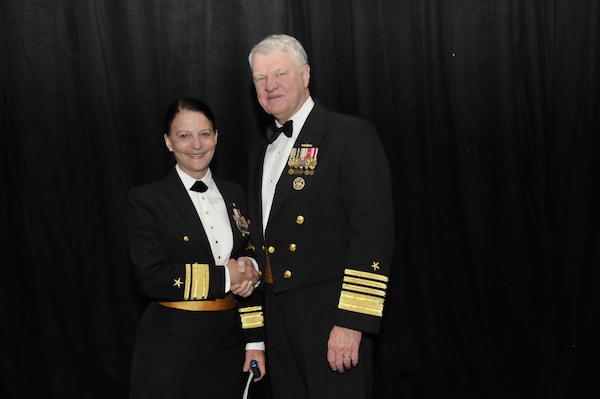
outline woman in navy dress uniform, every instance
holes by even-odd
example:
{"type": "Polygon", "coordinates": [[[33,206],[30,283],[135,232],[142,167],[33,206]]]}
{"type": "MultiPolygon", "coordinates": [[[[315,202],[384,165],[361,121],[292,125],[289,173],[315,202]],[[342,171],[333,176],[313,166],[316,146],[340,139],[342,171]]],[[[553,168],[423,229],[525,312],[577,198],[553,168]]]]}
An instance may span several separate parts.
{"type": "Polygon", "coordinates": [[[151,300],[140,321],[132,360],[131,398],[241,398],[251,358],[257,360],[263,376],[265,372],[263,320],[260,293],[254,291],[258,275],[249,236],[249,222],[246,218],[245,193],[239,185],[219,179],[212,174],[209,166],[216,148],[218,133],[213,113],[205,103],[195,99],[182,99],[174,102],[168,107],[165,117],[165,145],[173,153],[176,164],[162,180],[132,189],[129,195],[129,248],[137,281],[143,293],[151,300]]]}

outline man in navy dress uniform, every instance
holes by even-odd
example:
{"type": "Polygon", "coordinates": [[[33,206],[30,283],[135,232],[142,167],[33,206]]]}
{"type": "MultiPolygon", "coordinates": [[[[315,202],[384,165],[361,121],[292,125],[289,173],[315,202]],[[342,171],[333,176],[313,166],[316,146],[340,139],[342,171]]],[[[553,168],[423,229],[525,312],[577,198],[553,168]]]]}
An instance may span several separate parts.
{"type": "Polygon", "coordinates": [[[394,238],[393,209],[389,165],[381,142],[373,125],[365,120],[332,112],[314,101],[309,92],[310,69],[305,50],[295,38],[285,35],[272,35],[255,45],[248,56],[259,104],[275,119],[275,125],[264,140],[255,147],[250,155],[249,206],[251,235],[265,284],[265,317],[267,352],[273,398],[372,398],[373,336],[379,332],[392,260],[394,238]]]}

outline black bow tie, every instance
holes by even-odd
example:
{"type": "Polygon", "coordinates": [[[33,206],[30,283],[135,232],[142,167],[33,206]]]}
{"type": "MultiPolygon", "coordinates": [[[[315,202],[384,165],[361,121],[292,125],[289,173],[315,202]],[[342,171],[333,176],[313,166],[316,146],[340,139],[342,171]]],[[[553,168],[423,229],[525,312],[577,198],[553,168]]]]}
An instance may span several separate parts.
{"type": "Polygon", "coordinates": [[[292,120],[288,120],[282,127],[272,126],[268,129],[267,134],[267,138],[268,144],[272,143],[276,140],[280,133],[281,133],[285,134],[288,138],[292,136],[292,125],[293,121],[292,120]]]}
{"type": "Polygon", "coordinates": [[[206,184],[200,180],[197,180],[190,189],[194,191],[201,192],[206,192],[208,188],[206,184]]]}

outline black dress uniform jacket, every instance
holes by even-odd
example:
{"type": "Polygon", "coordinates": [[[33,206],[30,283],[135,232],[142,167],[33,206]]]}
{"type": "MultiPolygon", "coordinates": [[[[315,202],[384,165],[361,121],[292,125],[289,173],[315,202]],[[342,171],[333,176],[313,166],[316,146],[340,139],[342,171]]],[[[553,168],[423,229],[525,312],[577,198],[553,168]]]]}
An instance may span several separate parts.
{"type": "Polygon", "coordinates": [[[252,239],[257,249],[256,255],[262,268],[268,255],[273,273],[273,291],[277,293],[333,279],[340,279],[336,320],[331,320],[333,324],[369,333],[378,333],[392,261],[394,234],[394,221],[389,166],[382,145],[372,124],[365,120],[328,111],[317,102],[309,115],[294,145],[293,154],[316,154],[316,167],[307,171],[297,166],[302,164],[291,157],[289,165],[285,167],[276,187],[268,223],[263,236],[261,201],[262,169],[267,142],[263,141],[252,151],[249,187],[249,200],[252,239]]]}
{"type": "MultiPolygon", "coordinates": [[[[186,190],[173,167],[164,179],[150,184],[132,189],[129,198],[131,206],[129,224],[129,246],[137,281],[142,291],[147,297],[162,301],[185,301],[185,288],[188,265],[195,263],[208,264],[208,290],[205,300],[225,297],[225,271],[223,265],[215,265],[210,245],[199,216],[186,190]]],[[[234,215],[239,210],[240,215],[244,215],[246,204],[246,195],[239,185],[213,177],[225,201],[233,234],[232,258],[255,255],[249,244],[249,232],[237,224],[234,215]]],[[[259,328],[245,331],[248,342],[263,341],[263,330],[259,328]]],[[[259,295],[253,295],[252,300],[238,301],[238,306],[248,307],[260,304],[259,295]]]]}
{"type": "MultiPolygon", "coordinates": [[[[150,303],[140,323],[134,354],[132,377],[132,397],[156,398],[177,397],[188,395],[219,397],[220,393],[230,385],[236,393],[238,383],[243,384],[244,343],[264,341],[260,292],[256,292],[249,298],[238,298],[237,309],[201,312],[167,308],[154,302],[150,303]]],[[[135,273],[141,291],[152,300],[166,302],[222,298],[226,296],[224,266],[215,264],[210,245],[197,212],[174,167],[162,180],[132,189],[129,196],[130,207],[129,222],[129,247],[135,273]]],[[[249,248],[249,232],[245,222],[246,208],[245,193],[240,186],[212,176],[225,202],[233,234],[232,258],[254,254],[249,248]]]]}

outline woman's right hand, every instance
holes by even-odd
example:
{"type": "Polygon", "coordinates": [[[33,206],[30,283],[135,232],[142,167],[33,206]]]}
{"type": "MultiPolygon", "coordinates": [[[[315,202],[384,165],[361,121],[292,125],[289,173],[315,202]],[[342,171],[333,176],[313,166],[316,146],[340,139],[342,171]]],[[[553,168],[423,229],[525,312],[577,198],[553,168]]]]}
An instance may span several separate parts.
{"type": "Polygon", "coordinates": [[[249,259],[245,257],[240,257],[238,260],[230,259],[227,265],[229,272],[231,285],[230,290],[233,294],[238,295],[243,297],[247,297],[251,295],[259,278],[258,273],[249,259]]]}

